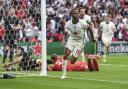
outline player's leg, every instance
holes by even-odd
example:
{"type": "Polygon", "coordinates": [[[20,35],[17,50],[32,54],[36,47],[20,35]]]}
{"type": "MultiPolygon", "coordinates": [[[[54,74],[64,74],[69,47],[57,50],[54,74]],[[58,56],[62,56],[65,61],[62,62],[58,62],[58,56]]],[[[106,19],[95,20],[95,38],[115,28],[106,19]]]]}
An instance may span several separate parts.
{"type": "Polygon", "coordinates": [[[70,49],[66,47],[65,50],[64,56],[63,57],[62,70],[62,74],[61,79],[67,78],[66,77],[66,75],[67,63],[68,58],[71,52],[71,50],[70,49]]]}
{"type": "Polygon", "coordinates": [[[95,60],[94,58],[93,63],[93,64],[95,71],[99,71],[99,66],[96,58],[95,60]]]}
{"type": "MultiPolygon", "coordinates": [[[[84,44],[85,43],[79,42],[74,43],[76,44],[72,52],[72,56],[70,61],[73,65],[75,63],[79,56],[80,56],[81,52],[83,52],[84,44]]],[[[84,54],[83,53],[83,55],[84,55],[84,54]]]]}
{"type": "Polygon", "coordinates": [[[90,71],[94,71],[95,70],[93,65],[93,61],[91,57],[91,55],[86,55],[87,59],[87,64],[89,72],[90,71]]]}
{"type": "Polygon", "coordinates": [[[10,45],[9,43],[10,50],[10,52],[9,57],[11,63],[13,60],[14,49],[15,43],[14,45],[14,40],[12,40],[14,39],[10,40],[10,45]]]}
{"type": "Polygon", "coordinates": [[[76,57],[73,55],[72,54],[70,62],[73,64],[76,62],[77,58],[78,57],[76,57]]]}
{"type": "Polygon", "coordinates": [[[103,38],[103,61],[106,62],[107,60],[107,53],[109,49],[109,42],[108,38],[103,38]]]}
{"type": "Polygon", "coordinates": [[[93,62],[95,70],[95,71],[99,71],[99,67],[98,62],[100,59],[101,58],[100,55],[95,55],[95,60],[93,62]]]}
{"type": "Polygon", "coordinates": [[[83,50],[81,54],[82,57],[82,61],[85,62],[85,55],[83,50]]]}
{"type": "Polygon", "coordinates": [[[4,46],[3,53],[3,64],[4,64],[7,58],[8,51],[9,49],[8,45],[5,44],[4,46]]]}
{"type": "Polygon", "coordinates": [[[13,60],[13,47],[10,47],[10,53],[9,58],[11,63],[13,60]]]}

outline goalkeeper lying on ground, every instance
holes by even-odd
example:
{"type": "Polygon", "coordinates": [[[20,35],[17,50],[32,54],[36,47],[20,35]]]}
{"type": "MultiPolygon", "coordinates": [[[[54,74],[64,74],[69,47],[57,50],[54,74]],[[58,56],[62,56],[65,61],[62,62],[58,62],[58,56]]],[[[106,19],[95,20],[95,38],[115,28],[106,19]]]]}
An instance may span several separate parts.
{"type": "MultiPolygon", "coordinates": [[[[7,69],[12,66],[18,64],[21,69],[24,70],[33,70],[37,68],[39,69],[37,70],[40,70],[42,62],[41,60],[32,60],[28,54],[29,53],[25,52],[23,48],[19,47],[17,49],[16,55],[16,59],[13,61],[7,64],[4,64],[4,68],[7,69]]],[[[72,63],[68,62],[67,70],[70,71],[83,71],[87,70],[92,71],[98,71],[99,69],[98,65],[97,60],[101,58],[97,55],[86,55],[87,59],[88,59],[87,63],[86,63],[82,61],[78,61],[74,64],[70,64],[72,63]]],[[[48,63],[47,69],[50,71],[61,71],[62,69],[62,62],[63,58],[55,54],[54,54],[52,55],[51,56],[51,60],[47,60],[47,65],[48,63]],[[49,64],[54,64],[50,66],[49,64]]]]}
{"type": "Polygon", "coordinates": [[[37,67],[40,67],[41,63],[41,61],[33,60],[31,59],[27,52],[25,52],[23,48],[19,47],[17,49],[16,55],[16,59],[13,61],[7,64],[4,64],[5,69],[6,69],[12,66],[13,65],[19,64],[19,67],[23,69],[21,70],[33,70],[37,67]]]}

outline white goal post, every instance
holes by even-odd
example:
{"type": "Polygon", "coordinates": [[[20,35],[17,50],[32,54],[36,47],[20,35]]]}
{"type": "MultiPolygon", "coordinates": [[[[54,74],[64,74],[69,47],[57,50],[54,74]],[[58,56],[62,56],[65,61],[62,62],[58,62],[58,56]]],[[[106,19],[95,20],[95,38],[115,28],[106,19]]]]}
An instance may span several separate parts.
{"type": "Polygon", "coordinates": [[[47,65],[46,61],[47,57],[47,54],[46,47],[47,49],[46,45],[47,47],[46,40],[46,0],[41,0],[41,26],[42,36],[41,41],[42,47],[42,51],[41,49],[42,53],[41,52],[42,63],[41,74],[39,75],[43,76],[46,76],[47,74],[47,65]]]}
{"type": "MultiPolygon", "coordinates": [[[[2,24],[3,30],[5,27],[5,32],[2,40],[0,43],[0,51],[2,55],[0,55],[1,59],[0,64],[0,74],[9,73],[15,74],[17,76],[15,77],[37,76],[47,76],[47,56],[46,29],[46,18],[47,20],[46,11],[46,0],[41,0],[33,1],[35,0],[23,2],[22,0],[16,0],[17,4],[15,5],[16,4],[12,1],[11,5],[13,5],[10,9],[9,6],[5,6],[6,9],[4,10],[3,8],[3,11],[6,11],[7,12],[6,19],[3,15],[3,26],[2,24]],[[9,37],[11,36],[12,38],[9,37]],[[10,56],[11,54],[11,58],[10,56]]],[[[7,1],[8,3],[10,2],[8,1],[7,1]]]]}

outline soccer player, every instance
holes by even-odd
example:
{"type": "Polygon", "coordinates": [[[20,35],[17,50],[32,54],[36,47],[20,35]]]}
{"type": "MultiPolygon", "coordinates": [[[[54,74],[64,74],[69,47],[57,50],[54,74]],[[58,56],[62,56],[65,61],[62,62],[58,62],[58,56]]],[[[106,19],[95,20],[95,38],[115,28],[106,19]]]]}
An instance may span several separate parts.
{"type": "MultiPolygon", "coordinates": [[[[51,60],[53,64],[52,66],[48,66],[48,70],[51,71],[61,71],[62,70],[62,66],[63,58],[59,56],[56,54],[52,54],[51,56],[51,60]]],[[[78,61],[74,64],[71,64],[70,61],[68,61],[67,66],[67,71],[83,71],[88,70],[87,64],[86,63],[82,61],[78,61]]]]}
{"type": "Polygon", "coordinates": [[[111,17],[112,16],[108,15],[105,17],[105,21],[101,22],[99,28],[99,33],[102,34],[102,41],[104,46],[103,53],[104,53],[103,57],[103,61],[106,62],[107,60],[106,55],[109,49],[109,47],[112,41],[112,37],[114,36],[115,26],[115,24],[111,21],[111,17]]]}
{"type": "Polygon", "coordinates": [[[88,24],[84,21],[80,19],[79,18],[79,8],[74,8],[71,12],[72,19],[67,22],[66,22],[65,26],[65,30],[63,38],[62,44],[65,44],[65,51],[63,58],[62,69],[62,73],[63,71],[61,78],[63,78],[61,79],[66,78],[66,72],[67,64],[67,60],[70,54],[72,53],[71,60],[69,61],[73,64],[75,63],[78,57],[81,53],[82,49],[83,51],[84,45],[84,31],[88,28],[88,24]],[[70,33],[69,37],[67,38],[68,33],[70,33]],[[65,42],[65,40],[67,40],[66,43],[65,42]]]}
{"type": "MultiPolygon", "coordinates": [[[[80,19],[84,20],[85,21],[89,24],[89,28],[86,30],[85,31],[85,43],[90,41],[95,42],[96,40],[94,36],[97,34],[94,28],[94,25],[91,19],[91,16],[90,16],[86,14],[85,15],[85,11],[84,7],[80,7],[79,10],[80,11],[79,15],[80,19]]],[[[82,52],[82,60],[84,60],[84,56],[85,56],[84,52],[82,52]]],[[[89,60],[88,62],[90,62],[89,60]]]]}
{"type": "Polygon", "coordinates": [[[15,13],[15,9],[11,7],[9,10],[8,16],[4,19],[5,30],[4,41],[4,48],[3,52],[4,50],[3,55],[3,64],[4,64],[7,57],[8,52],[10,52],[9,55],[10,53],[9,58],[11,63],[13,59],[13,53],[15,45],[16,35],[16,30],[18,30],[22,28],[22,26],[20,24],[18,19],[16,18],[15,13]]]}
{"type": "Polygon", "coordinates": [[[7,70],[10,66],[14,65],[19,64],[19,67],[23,69],[21,70],[33,70],[37,67],[40,67],[41,63],[41,61],[32,60],[28,54],[27,51],[26,53],[22,47],[18,47],[16,51],[17,51],[16,54],[16,59],[11,62],[7,64],[4,64],[4,66],[7,70]]]}
{"type": "Polygon", "coordinates": [[[93,33],[94,25],[91,19],[91,16],[90,16],[86,14],[85,13],[85,9],[82,7],[80,7],[79,10],[80,11],[79,15],[80,19],[81,19],[85,21],[89,24],[89,28],[86,30],[85,31],[85,39],[86,43],[88,41],[94,41],[94,37],[93,33]]]}

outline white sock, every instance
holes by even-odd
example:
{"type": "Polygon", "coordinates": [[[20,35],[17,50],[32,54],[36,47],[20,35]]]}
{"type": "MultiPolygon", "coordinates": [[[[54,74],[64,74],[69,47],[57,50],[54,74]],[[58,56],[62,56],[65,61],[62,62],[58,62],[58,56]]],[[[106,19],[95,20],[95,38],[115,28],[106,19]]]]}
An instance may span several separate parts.
{"type": "Polygon", "coordinates": [[[67,76],[66,75],[67,64],[67,60],[63,60],[62,69],[62,75],[63,75],[67,76]]]}
{"type": "Polygon", "coordinates": [[[106,55],[107,51],[107,50],[104,46],[104,55],[106,55]]]}
{"type": "Polygon", "coordinates": [[[82,61],[85,62],[85,57],[84,52],[80,53],[82,54],[82,61]]]}

